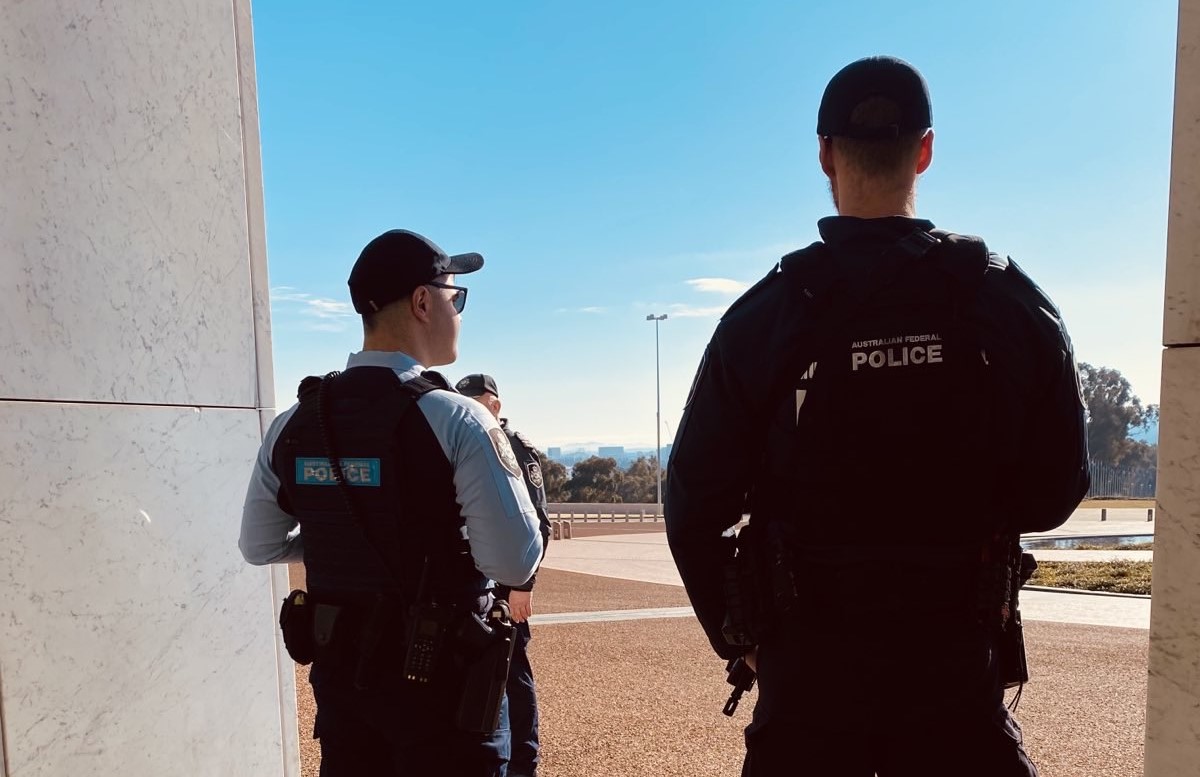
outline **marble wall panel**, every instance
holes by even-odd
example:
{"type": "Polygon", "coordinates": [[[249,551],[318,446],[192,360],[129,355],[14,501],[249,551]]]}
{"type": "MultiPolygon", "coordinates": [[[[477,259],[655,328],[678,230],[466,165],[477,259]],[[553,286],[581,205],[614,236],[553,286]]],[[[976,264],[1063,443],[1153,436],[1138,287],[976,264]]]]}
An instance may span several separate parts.
{"type": "Polygon", "coordinates": [[[1169,777],[1193,773],[1200,762],[1200,425],[1200,396],[1194,388],[1200,383],[1200,347],[1167,348],[1163,362],[1155,553],[1150,638],[1145,777],[1169,777]]]}
{"type": "Polygon", "coordinates": [[[1166,288],[1164,314],[1164,343],[1168,345],[1200,343],[1200,3],[1195,0],[1180,0],[1175,86],[1170,195],[1168,217],[1166,288]]]}
{"type": "Polygon", "coordinates": [[[237,41],[239,88],[242,122],[248,234],[248,249],[250,262],[257,372],[257,407],[274,407],[273,357],[271,343],[269,283],[266,246],[264,200],[257,98],[257,86],[254,55],[252,14],[250,0],[234,0],[235,30],[237,41]]]}
{"type": "Polygon", "coordinates": [[[0,3],[0,275],[0,399],[17,398],[254,407],[259,403],[248,211],[261,229],[261,183],[248,192],[246,166],[251,161],[258,181],[257,128],[252,160],[246,159],[242,114],[254,97],[241,92],[251,78],[252,57],[239,59],[234,7],[229,0],[112,0],[102,3],[71,0],[0,3]],[[252,213],[247,200],[258,198],[252,213]]]}
{"type": "Polygon", "coordinates": [[[1200,303],[1200,0],[1179,0],[1179,14],[1164,322],[1164,343],[1169,346],[1163,356],[1157,496],[1156,541],[1151,618],[1144,774],[1148,777],[1169,777],[1194,773],[1200,760],[1200,621],[1200,394],[1195,391],[1200,375],[1200,303]]]}
{"type": "Polygon", "coordinates": [[[10,777],[58,777],[75,774],[118,774],[135,777],[187,774],[255,777],[296,774],[295,701],[291,667],[279,653],[274,609],[286,585],[278,569],[248,567],[236,548],[242,501],[260,438],[260,413],[254,410],[84,405],[0,401],[0,625],[0,679],[10,777]]]}

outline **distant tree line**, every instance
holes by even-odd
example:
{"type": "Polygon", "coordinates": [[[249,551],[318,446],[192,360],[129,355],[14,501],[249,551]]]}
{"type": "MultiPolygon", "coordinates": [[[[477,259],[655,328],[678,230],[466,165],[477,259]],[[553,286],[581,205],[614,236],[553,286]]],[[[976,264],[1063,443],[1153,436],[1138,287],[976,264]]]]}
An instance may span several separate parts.
{"type": "Polygon", "coordinates": [[[605,503],[654,503],[657,498],[655,482],[655,460],[647,455],[635,459],[627,468],[621,469],[615,458],[594,456],[579,461],[572,468],[569,475],[566,466],[541,454],[544,485],[548,502],[605,503]]]}
{"type": "Polygon", "coordinates": [[[1080,363],[1079,368],[1081,392],[1086,411],[1092,485],[1089,496],[1154,497],[1158,446],[1135,438],[1135,434],[1158,422],[1159,410],[1157,405],[1144,405],[1136,395],[1127,379],[1116,369],[1080,363]]]}

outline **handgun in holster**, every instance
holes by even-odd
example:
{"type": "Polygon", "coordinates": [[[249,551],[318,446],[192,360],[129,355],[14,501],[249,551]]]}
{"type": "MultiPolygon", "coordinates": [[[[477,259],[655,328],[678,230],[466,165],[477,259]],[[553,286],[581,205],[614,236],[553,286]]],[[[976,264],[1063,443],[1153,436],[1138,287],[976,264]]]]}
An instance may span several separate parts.
{"type": "Polygon", "coordinates": [[[732,646],[749,647],[760,643],[775,633],[779,622],[793,612],[797,595],[792,555],[782,540],[776,523],[771,523],[764,536],[760,528],[746,524],[736,535],[736,553],[724,569],[724,592],[726,615],[722,630],[726,642],[732,646]]]}
{"type": "Polygon", "coordinates": [[[752,622],[752,614],[757,589],[751,550],[749,546],[752,530],[746,525],[738,534],[736,539],[731,538],[722,541],[735,543],[736,550],[724,564],[722,589],[725,606],[725,616],[722,626],[722,633],[727,644],[734,646],[749,647],[756,644],[752,622]]]}
{"type": "Polygon", "coordinates": [[[497,599],[484,617],[472,611],[461,621],[455,634],[456,652],[462,664],[462,692],[456,714],[456,726],[461,730],[478,733],[491,734],[498,728],[514,643],[513,637],[515,632],[508,603],[497,599]]]}

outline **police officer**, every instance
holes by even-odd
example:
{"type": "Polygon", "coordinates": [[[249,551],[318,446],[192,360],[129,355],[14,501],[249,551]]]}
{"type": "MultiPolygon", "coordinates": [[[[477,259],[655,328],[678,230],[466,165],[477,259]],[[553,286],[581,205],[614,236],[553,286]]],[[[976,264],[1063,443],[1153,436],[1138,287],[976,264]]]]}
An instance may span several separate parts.
{"type": "Polygon", "coordinates": [[[759,695],[746,738],[745,775],[1022,777],[1037,774],[1022,747],[1021,731],[1004,706],[1003,690],[1017,674],[1016,621],[995,570],[1017,533],[1052,529],[1068,518],[1088,488],[1085,428],[1072,347],[1057,308],[1015,263],[988,251],[981,240],[943,232],[915,214],[916,179],[933,161],[932,113],[925,80],[912,66],[893,57],[872,57],[849,64],[829,81],[818,111],[819,162],[829,182],[837,215],[819,220],[820,242],[787,256],[725,312],[706,350],[683,414],[669,464],[666,520],[669,544],[695,610],[716,652],[728,660],[745,656],[758,673],[759,695]],[[722,571],[736,551],[728,532],[748,507],[751,517],[735,548],[751,571],[728,597],[722,571]]]}
{"type": "MultiPolygon", "coordinates": [[[[527,647],[531,637],[528,619],[533,613],[532,594],[535,578],[531,577],[524,585],[499,588],[496,595],[509,601],[516,628],[516,636],[507,686],[511,740],[511,755],[507,772],[508,777],[534,777],[539,763],[539,721],[535,684],[527,653],[527,647]]],[[[498,420],[508,437],[524,476],[531,500],[537,512],[544,547],[549,544],[550,530],[540,458],[535,446],[521,433],[511,428],[507,419],[500,417],[501,402],[494,377],[484,374],[471,374],[461,379],[455,386],[458,391],[477,400],[498,420]]]]}
{"type": "Polygon", "coordinates": [[[252,565],[304,560],[308,593],[283,614],[285,639],[298,632],[301,651],[316,654],[310,676],[317,708],[315,735],[322,745],[321,777],[427,774],[496,775],[503,769],[502,737],[485,724],[463,723],[482,708],[467,681],[469,668],[482,649],[466,648],[464,634],[477,639],[492,602],[491,583],[521,584],[530,578],[543,552],[536,515],[508,439],[489,412],[453,390],[442,376],[426,367],[453,363],[467,290],[457,279],[482,267],[482,256],[472,253],[449,256],[429,240],[411,231],[391,230],[366,244],[349,277],[350,297],[364,324],[364,350],[350,355],[345,372],[302,382],[299,403],[275,418],[264,440],[245,501],[239,548],[252,565]]]}

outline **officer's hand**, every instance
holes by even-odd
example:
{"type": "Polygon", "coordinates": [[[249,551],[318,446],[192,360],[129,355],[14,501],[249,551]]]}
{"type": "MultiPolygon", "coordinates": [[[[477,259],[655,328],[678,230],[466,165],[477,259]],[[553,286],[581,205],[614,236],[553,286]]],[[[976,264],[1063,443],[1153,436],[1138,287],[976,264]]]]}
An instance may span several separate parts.
{"type": "Polygon", "coordinates": [[[528,591],[511,590],[508,601],[510,607],[511,619],[518,623],[526,621],[533,614],[532,601],[532,592],[528,591]]]}
{"type": "Polygon", "coordinates": [[[757,646],[743,656],[746,664],[751,670],[757,674],[757,646]]]}

